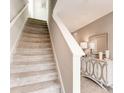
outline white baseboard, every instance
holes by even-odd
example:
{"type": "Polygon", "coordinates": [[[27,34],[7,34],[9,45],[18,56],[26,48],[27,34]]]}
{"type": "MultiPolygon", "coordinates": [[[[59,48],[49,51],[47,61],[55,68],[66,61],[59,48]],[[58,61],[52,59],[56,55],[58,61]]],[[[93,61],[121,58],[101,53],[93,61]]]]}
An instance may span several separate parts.
{"type": "MultiPolygon", "coordinates": [[[[50,28],[48,23],[47,23],[49,31],[50,35],[50,40],[51,40],[53,52],[56,64],[58,73],[59,74],[58,77],[60,81],[62,89],[61,88],[61,93],[65,93],[65,90],[63,82],[61,73],[58,62],[57,56],[55,50],[55,49],[52,38],[50,31],[49,27],[50,28]]],[[[47,22],[48,22],[48,21],[47,20],[47,22]]]]}

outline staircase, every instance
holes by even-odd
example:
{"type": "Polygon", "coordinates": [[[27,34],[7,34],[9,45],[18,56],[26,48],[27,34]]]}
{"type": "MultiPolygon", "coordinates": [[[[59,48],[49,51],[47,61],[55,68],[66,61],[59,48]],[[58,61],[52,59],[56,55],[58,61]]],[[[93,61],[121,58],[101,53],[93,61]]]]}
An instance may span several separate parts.
{"type": "Polygon", "coordinates": [[[11,93],[61,93],[61,88],[60,83],[58,79],[58,75],[52,49],[51,44],[50,38],[48,30],[47,23],[44,21],[42,21],[34,19],[29,18],[26,23],[23,31],[18,44],[16,51],[13,55],[11,66],[11,93]]]}

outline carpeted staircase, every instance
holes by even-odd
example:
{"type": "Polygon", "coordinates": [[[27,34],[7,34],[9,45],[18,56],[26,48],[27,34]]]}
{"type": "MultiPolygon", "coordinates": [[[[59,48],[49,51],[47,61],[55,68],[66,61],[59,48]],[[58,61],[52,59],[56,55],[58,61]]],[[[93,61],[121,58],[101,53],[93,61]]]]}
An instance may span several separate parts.
{"type": "Polygon", "coordinates": [[[52,49],[51,44],[50,38],[48,30],[47,23],[44,21],[33,19],[29,18],[26,23],[23,31],[18,44],[16,51],[13,55],[11,66],[11,93],[61,93],[61,88],[60,83],[58,79],[58,75],[52,49]]]}

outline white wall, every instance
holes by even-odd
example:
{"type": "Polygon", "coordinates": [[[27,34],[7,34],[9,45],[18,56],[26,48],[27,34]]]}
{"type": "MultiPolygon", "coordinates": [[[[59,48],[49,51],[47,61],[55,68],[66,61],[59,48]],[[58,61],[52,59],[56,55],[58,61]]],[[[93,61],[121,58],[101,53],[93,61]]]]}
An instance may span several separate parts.
{"type": "Polygon", "coordinates": [[[82,41],[88,41],[88,38],[91,36],[99,34],[108,33],[108,49],[110,50],[111,58],[113,58],[113,13],[109,13],[108,15],[104,16],[101,18],[86,26],[74,32],[73,33],[73,34],[75,38],[78,42],[79,43],[82,41]]]}
{"type": "Polygon", "coordinates": [[[89,24],[90,23],[91,23],[97,19],[98,19],[103,16],[111,12],[112,12],[113,8],[112,9],[113,0],[58,0],[58,3],[56,7],[56,11],[63,22],[69,30],[70,31],[72,32],[77,30],[78,29],[83,27],[89,24]]]}
{"type": "Polygon", "coordinates": [[[45,20],[49,19],[48,18],[48,0],[30,0],[29,3],[31,4],[32,2],[32,7],[33,5],[32,10],[33,12],[32,17],[36,19],[45,20]]]}
{"type": "Polygon", "coordinates": [[[17,19],[17,16],[20,12],[25,6],[28,2],[26,1],[28,0],[10,0],[10,7],[11,5],[10,10],[10,17],[11,21],[10,19],[11,23],[10,24],[11,26],[10,31],[11,36],[10,39],[10,46],[11,54],[13,52],[16,46],[18,40],[23,29],[24,25],[24,24],[26,20],[29,15],[28,14],[28,7],[26,8],[25,9],[19,17],[17,19]],[[12,26],[11,24],[14,22],[12,21],[16,21],[14,23],[12,26]]]}

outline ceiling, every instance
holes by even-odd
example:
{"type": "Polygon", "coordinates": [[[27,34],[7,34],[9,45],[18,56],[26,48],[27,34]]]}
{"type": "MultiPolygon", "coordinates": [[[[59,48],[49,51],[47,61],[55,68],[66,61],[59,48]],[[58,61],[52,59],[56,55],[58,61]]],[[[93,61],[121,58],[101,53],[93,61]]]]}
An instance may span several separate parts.
{"type": "Polygon", "coordinates": [[[87,25],[103,16],[113,11],[113,1],[111,0],[58,0],[57,4],[58,4],[56,8],[58,12],[58,14],[63,21],[64,23],[71,32],[73,32],[87,25]]]}

